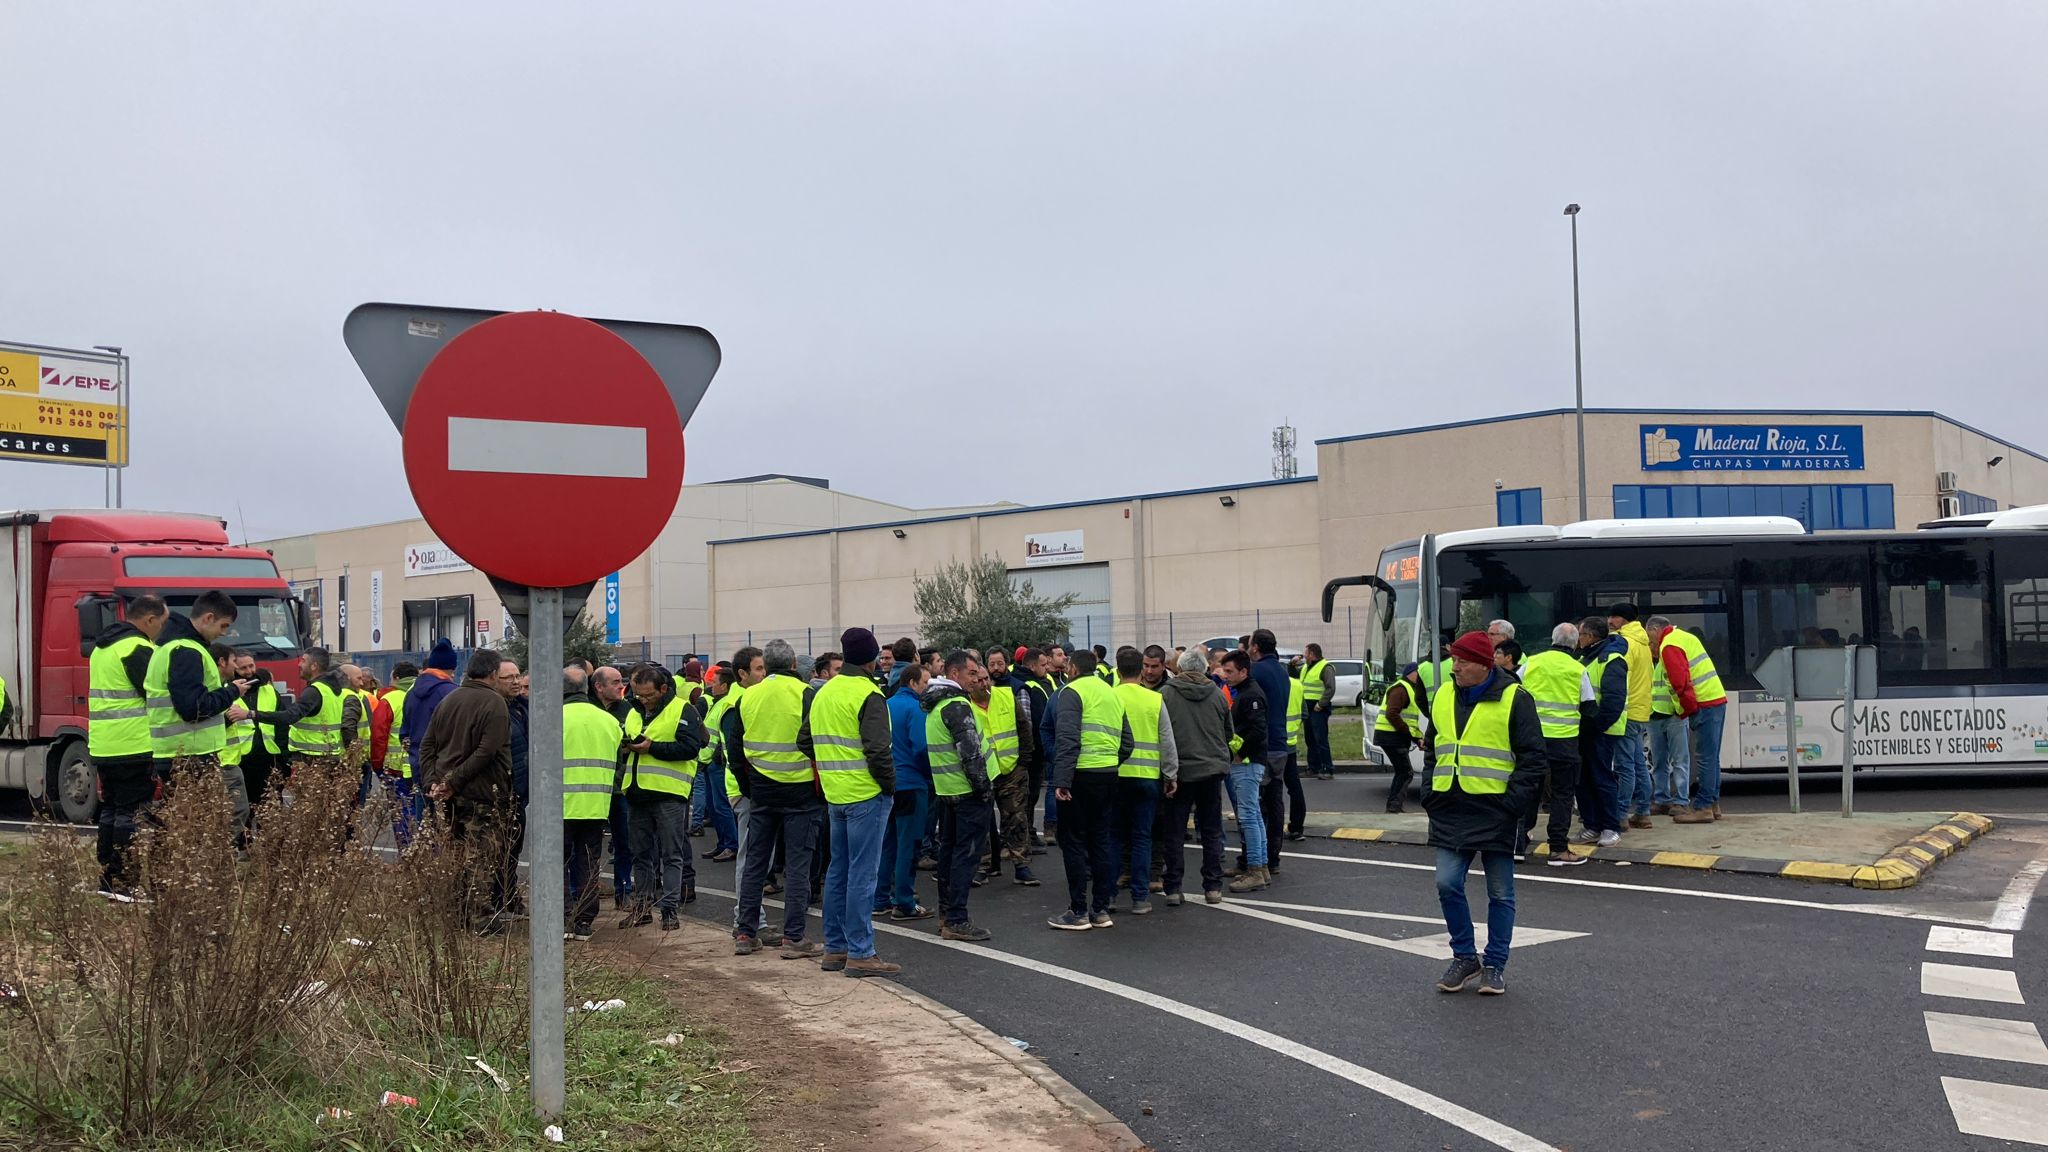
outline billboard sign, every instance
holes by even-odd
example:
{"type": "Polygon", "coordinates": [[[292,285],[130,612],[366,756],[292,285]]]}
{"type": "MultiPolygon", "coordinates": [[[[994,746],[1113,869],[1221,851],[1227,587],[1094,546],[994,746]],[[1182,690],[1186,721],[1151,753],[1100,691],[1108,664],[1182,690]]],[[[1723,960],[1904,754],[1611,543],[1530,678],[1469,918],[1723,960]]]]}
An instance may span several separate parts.
{"type": "Polygon", "coordinates": [[[1861,425],[1643,425],[1639,425],[1643,471],[1752,471],[1761,472],[1854,471],[1865,469],[1863,430],[1861,425]]]}
{"type": "Polygon", "coordinates": [[[604,584],[605,638],[607,644],[618,644],[620,633],[620,575],[616,571],[605,576],[604,584]]]}
{"type": "Polygon", "coordinates": [[[1025,537],[1025,563],[1027,567],[1085,563],[1084,531],[1079,529],[1029,534],[1025,537]]]}
{"type": "Polygon", "coordinates": [[[411,545],[407,547],[404,556],[404,575],[408,577],[470,571],[474,568],[448,547],[438,542],[411,545]]]}
{"type": "Polygon", "coordinates": [[[119,359],[102,354],[0,343],[0,458],[105,466],[126,464],[126,418],[119,359]]]}

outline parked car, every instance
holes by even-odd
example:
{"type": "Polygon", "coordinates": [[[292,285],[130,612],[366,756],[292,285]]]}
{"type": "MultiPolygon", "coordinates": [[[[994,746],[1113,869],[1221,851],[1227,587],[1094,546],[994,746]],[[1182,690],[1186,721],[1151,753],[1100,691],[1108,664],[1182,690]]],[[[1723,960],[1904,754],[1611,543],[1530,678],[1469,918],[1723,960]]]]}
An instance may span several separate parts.
{"type": "Polygon", "coordinates": [[[1359,708],[1364,701],[1367,682],[1365,666],[1362,660],[1339,659],[1330,661],[1335,675],[1335,690],[1333,704],[1359,708]]]}

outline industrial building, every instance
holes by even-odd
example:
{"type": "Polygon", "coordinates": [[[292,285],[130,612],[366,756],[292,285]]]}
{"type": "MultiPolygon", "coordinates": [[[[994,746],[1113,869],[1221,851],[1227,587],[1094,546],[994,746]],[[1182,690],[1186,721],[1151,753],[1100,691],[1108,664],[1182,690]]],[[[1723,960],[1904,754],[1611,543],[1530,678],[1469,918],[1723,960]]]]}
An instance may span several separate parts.
{"type": "MultiPolygon", "coordinates": [[[[1315,475],[1042,505],[913,510],[836,491],[822,480],[777,476],[686,487],[669,529],[647,554],[619,573],[599,613],[622,640],[657,660],[782,636],[811,651],[832,647],[844,626],[869,625],[885,638],[916,633],[914,579],[954,560],[996,555],[1041,595],[1071,593],[1074,642],[1184,644],[1271,626],[1289,648],[1317,639],[1333,655],[1354,652],[1362,621],[1320,622],[1318,594],[1330,576],[1370,571],[1384,546],[1431,531],[1580,519],[1578,419],[1566,408],[1324,439],[1315,443],[1315,475]]],[[[1589,409],[1584,416],[1586,516],[1591,518],[1782,514],[1819,531],[1909,527],[1944,516],[2048,501],[2048,457],[1932,411],[1589,409]]],[[[486,579],[446,553],[421,520],[270,541],[281,567],[317,608],[325,641],[346,651],[421,650],[437,635],[478,643],[503,634],[504,613],[486,579]]]]}

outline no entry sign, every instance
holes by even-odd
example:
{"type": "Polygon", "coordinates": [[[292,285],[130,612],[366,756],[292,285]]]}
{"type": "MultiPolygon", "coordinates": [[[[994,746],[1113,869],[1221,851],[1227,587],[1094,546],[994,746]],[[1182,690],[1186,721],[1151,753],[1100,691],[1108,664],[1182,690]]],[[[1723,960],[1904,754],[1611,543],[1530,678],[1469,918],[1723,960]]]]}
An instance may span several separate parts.
{"type": "Polygon", "coordinates": [[[424,367],[406,409],[402,442],[406,474],[417,506],[441,540],[465,560],[498,579],[543,589],[585,585],[627,565],[644,551],[665,525],[679,498],[684,468],[683,424],[663,379],[634,346],[597,323],[560,313],[523,311],[487,318],[447,341],[424,367]]]}

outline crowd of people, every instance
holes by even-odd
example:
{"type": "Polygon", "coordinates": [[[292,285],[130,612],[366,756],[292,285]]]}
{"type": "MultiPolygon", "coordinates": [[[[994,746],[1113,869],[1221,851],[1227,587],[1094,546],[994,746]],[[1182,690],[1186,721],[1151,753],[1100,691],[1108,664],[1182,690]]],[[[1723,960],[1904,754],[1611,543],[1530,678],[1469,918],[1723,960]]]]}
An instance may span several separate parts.
{"type": "MultiPolygon", "coordinates": [[[[1031,861],[1058,848],[1067,903],[1047,924],[1058,931],[1107,930],[1124,913],[1262,890],[1278,880],[1284,842],[1304,838],[1303,772],[1330,774],[1327,727],[1336,678],[1317,644],[1286,662],[1270,629],[1251,632],[1234,649],[1030,646],[939,650],[850,628],[838,651],[802,658],[782,639],[711,664],[609,666],[576,660],[561,670],[568,939],[591,940],[600,908],[607,833],[618,928],[674,927],[697,896],[693,836],[713,835],[706,860],[736,863],[732,940],[742,956],[769,948],[859,977],[899,971],[877,955],[872,921],[938,919],[942,939],[982,943],[993,935],[972,918],[973,891],[998,881],[1040,887],[1031,861]],[[1235,867],[1226,870],[1225,802],[1240,833],[1235,867]],[[936,911],[919,897],[919,872],[931,872],[936,911]],[[1197,877],[1186,876],[1189,835],[1200,850],[1197,877]],[[822,941],[809,938],[812,903],[822,911],[822,941]],[[781,896],[780,925],[769,923],[765,898],[781,896]]],[[[1526,655],[1506,620],[1456,638],[1438,660],[1410,665],[1384,695],[1372,738],[1394,770],[1386,807],[1402,812],[1419,746],[1439,897],[1455,956],[1439,988],[1501,993],[1514,916],[1513,874],[1545,809],[1548,865],[1583,864],[1572,843],[1609,846],[1663,814],[1682,824],[1717,820],[1723,688],[1698,637],[1624,603],[1601,615],[1555,625],[1547,649],[1526,655]],[[1488,877],[1488,945],[1479,956],[1463,888],[1474,861],[1488,877]]],[[[419,668],[400,662],[389,683],[316,647],[301,656],[302,690],[286,695],[245,655],[221,643],[237,612],[230,597],[208,592],[180,615],[146,594],[97,640],[90,658],[90,752],[99,775],[101,892],[135,900],[127,845],[167,781],[220,772],[242,841],[252,832],[251,803],[305,758],[338,757],[362,764],[359,802],[386,791],[401,846],[430,818],[484,857],[473,885],[478,931],[495,934],[525,914],[516,871],[527,816],[530,678],[495,650],[473,651],[457,682],[458,655],[444,639],[419,668]]]]}

